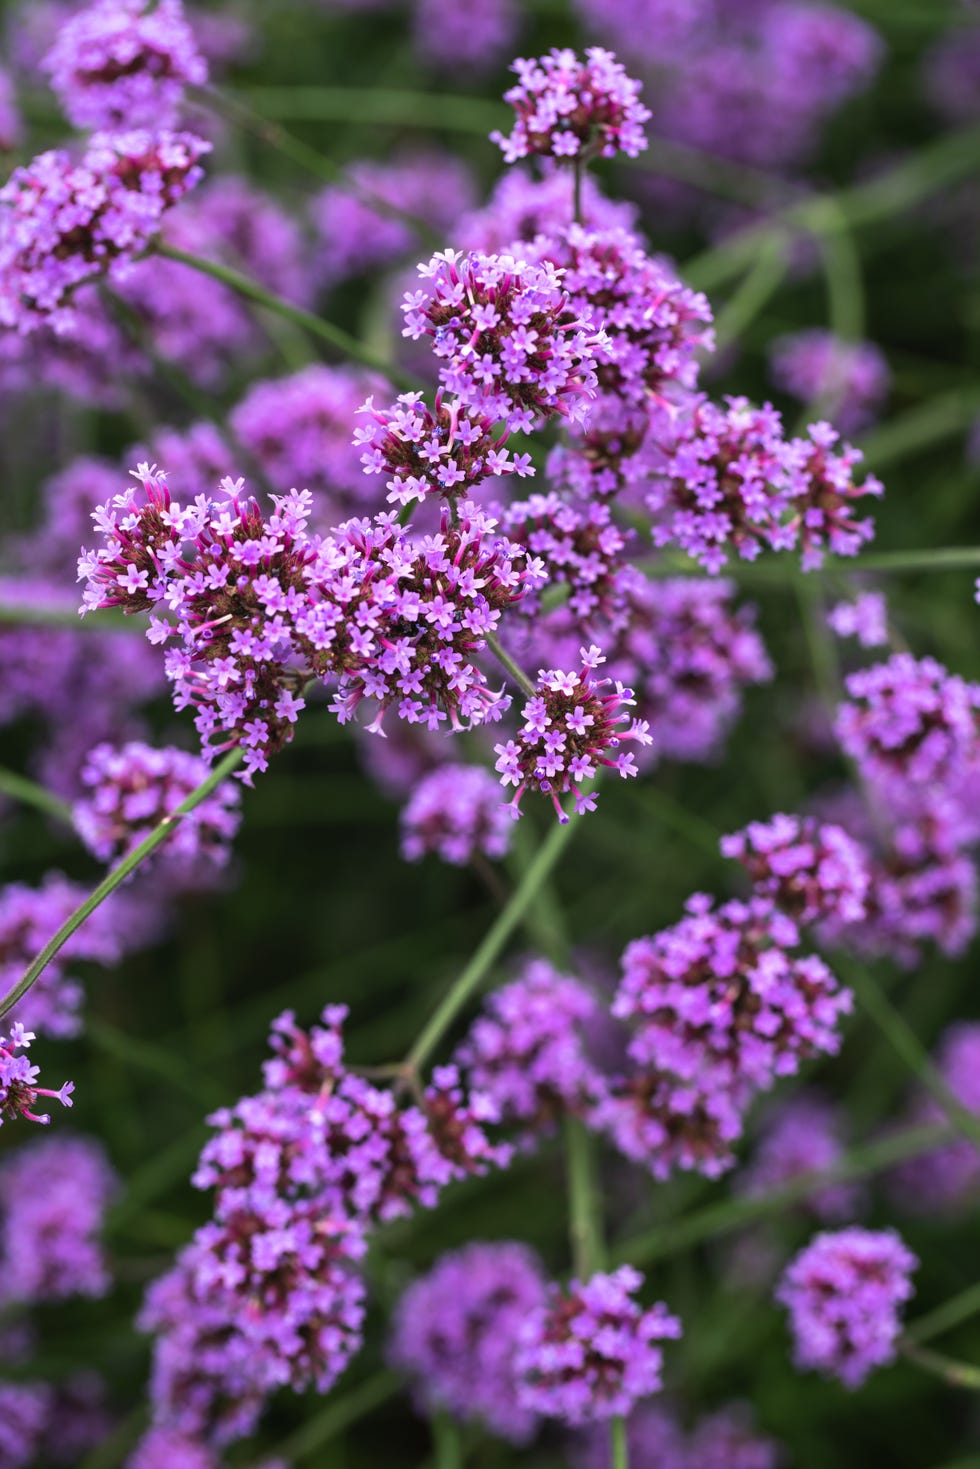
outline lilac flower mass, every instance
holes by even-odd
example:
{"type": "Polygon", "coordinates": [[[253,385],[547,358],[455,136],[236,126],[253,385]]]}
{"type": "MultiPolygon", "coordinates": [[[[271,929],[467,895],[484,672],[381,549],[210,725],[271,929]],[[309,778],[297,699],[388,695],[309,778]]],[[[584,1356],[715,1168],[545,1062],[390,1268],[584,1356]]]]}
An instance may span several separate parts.
{"type": "Polygon", "coordinates": [[[291,0],[9,0],[0,34],[0,452],[5,490],[0,575],[0,1469],[667,1469],[966,1468],[976,1457],[980,1295],[972,1268],[980,1184],[980,1031],[973,946],[980,922],[980,686],[973,624],[980,550],[971,347],[980,296],[975,0],[929,7],[853,0],[291,0]]]}

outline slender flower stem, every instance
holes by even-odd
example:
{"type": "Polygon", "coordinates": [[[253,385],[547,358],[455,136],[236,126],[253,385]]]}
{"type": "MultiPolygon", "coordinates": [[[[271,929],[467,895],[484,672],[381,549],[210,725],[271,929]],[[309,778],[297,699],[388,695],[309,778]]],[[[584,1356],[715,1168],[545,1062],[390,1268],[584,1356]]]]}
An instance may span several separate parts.
{"type": "Polygon", "coordinates": [[[382,1371],[364,1381],[329,1403],[277,1446],[276,1454],[291,1464],[296,1464],[312,1455],[325,1444],[395,1396],[402,1386],[399,1378],[392,1372],[382,1371]]]}
{"type": "Polygon", "coordinates": [[[980,414],[980,389],[974,386],[954,389],[946,393],[932,396],[924,403],[892,419],[864,437],[861,442],[865,463],[877,471],[891,462],[905,459],[916,451],[930,449],[936,444],[965,432],[980,414]]]}
{"type": "Polygon", "coordinates": [[[938,1307],[915,1320],[906,1327],[904,1338],[907,1342],[920,1344],[951,1329],[980,1312],[980,1283],[975,1283],[938,1307]]]}
{"type": "Polygon", "coordinates": [[[564,1124],[565,1147],[568,1173],[569,1227],[574,1272],[577,1278],[586,1281],[602,1266],[604,1252],[595,1175],[594,1137],[577,1118],[569,1117],[564,1124]]]}
{"type": "Polygon", "coordinates": [[[715,328],[715,338],[718,348],[722,349],[740,336],[780,287],[786,272],[785,252],[779,236],[774,236],[764,244],[741,283],[717,317],[715,328]]]}
{"type": "Polygon", "coordinates": [[[153,245],[157,254],[185,265],[219,281],[244,297],[305,329],[311,334],[330,344],[345,355],[387,375],[392,380],[407,388],[415,386],[414,381],[340,327],[273,294],[251,278],[228,266],[185,251],[160,239],[153,245]]]}
{"type": "Polygon", "coordinates": [[[861,556],[847,568],[857,571],[897,572],[920,572],[963,569],[980,569],[980,547],[946,547],[924,550],[887,552],[861,556]]]}
{"type": "Polygon", "coordinates": [[[457,1424],[445,1411],[438,1411],[432,1415],[431,1424],[435,1452],[433,1469],[462,1469],[463,1455],[461,1438],[457,1424]]]}
{"type": "Polygon", "coordinates": [[[337,86],[295,86],[283,87],[261,86],[244,89],[238,94],[266,118],[273,117],[295,121],[348,121],[355,118],[358,123],[388,126],[424,126],[454,132],[470,132],[484,135],[494,129],[506,127],[507,110],[502,104],[469,97],[441,93],[337,86]]]}
{"type": "Polygon", "coordinates": [[[243,757],[242,749],[236,747],[219,762],[201,784],[135,848],[113,868],[89,896],[65,921],[36,957],[24,974],[7,992],[0,1001],[0,1017],[8,1013],[23,997],[66,943],[82,924],[171,833],[181,817],[193,811],[237,768],[243,757]]]}
{"type": "Polygon", "coordinates": [[[487,634],[485,638],[486,645],[514,681],[528,697],[533,698],[537,692],[534,684],[528,676],[504,650],[495,634],[487,634]]]}
{"type": "Polygon", "coordinates": [[[906,1129],[845,1153],[832,1168],[801,1175],[765,1194],[730,1199],[708,1206],[674,1222],[668,1222],[617,1247],[614,1257],[617,1263],[645,1264],[669,1256],[766,1218],[778,1215],[834,1184],[855,1180],[883,1172],[903,1161],[935,1150],[953,1140],[955,1131],[946,1124],[933,1124],[928,1126],[906,1129]]]}
{"type": "Polygon", "coordinates": [[[402,1070],[407,1074],[414,1074],[422,1068],[460,1012],[476,991],[501,952],[507,940],[519,924],[583,818],[573,815],[566,824],[556,824],[530,864],[520,883],[489,929],[468,963],[443,998],[407,1056],[402,1070]]]}
{"type": "Polygon", "coordinates": [[[73,815],[71,806],[46,788],[26,777],[4,768],[0,768],[0,792],[36,809],[68,825],[73,825],[73,815]]]}
{"type": "Polygon", "coordinates": [[[97,620],[80,618],[76,606],[46,606],[34,603],[0,603],[0,625],[52,627],[84,632],[127,631],[144,632],[142,625],[123,615],[107,611],[97,620]]]}
{"type": "Polygon", "coordinates": [[[980,1366],[962,1362],[917,1345],[903,1338],[899,1343],[899,1352],[908,1361],[943,1380],[947,1385],[980,1393],[980,1366]]]}
{"type": "Polygon", "coordinates": [[[891,1003],[877,981],[867,969],[839,954],[836,965],[855,993],[859,1003],[890,1044],[895,1052],[944,1110],[953,1126],[971,1143],[980,1147],[980,1118],[960,1103],[904,1018],[891,1003]]]}
{"type": "Polygon", "coordinates": [[[610,1438],[611,1460],[612,1469],[629,1469],[629,1456],[626,1421],[624,1417],[618,1416],[610,1420],[610,1438]]]}

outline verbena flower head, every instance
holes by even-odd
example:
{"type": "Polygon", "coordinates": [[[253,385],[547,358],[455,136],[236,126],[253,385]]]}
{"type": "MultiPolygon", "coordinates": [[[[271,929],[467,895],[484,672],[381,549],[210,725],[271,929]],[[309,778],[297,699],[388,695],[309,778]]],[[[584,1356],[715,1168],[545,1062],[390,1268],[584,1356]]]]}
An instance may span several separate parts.
{"type": "MultiPolygon", "coordinates": [[[[933,1214],[937,1211],[954,1211],[972,1205],[980,1189],[980,1149],[964,1138],[957,1138],[951,1142],[898,1165],[891,1177],[892,1192],[896,1202],[909,1212],[933,1214]]],[[[945,1083],[962,1107],[980,1118],[980,1023],[960,1022],[948,1028],[941,1038],[934,1061],[945,1083]]],[[[913,1098],[908,1111],[908,1122],[914,1126],[948,1122],[948,1115],[932,1094],[920,1089],[913,1098]]]]}
{"type": "Polygon", "coordinates": [[[3,1284],[0,1293],[4,1300],[31,1303],[68,1299],[75,1296],[102,1297],[108,1292],[111,1283],[107,1259],[99,1237],[107,1208],[120,1183],[100,1144],[84,1137],[52,1136],[22,1146],[5,1160],[0,1170],[0,1258],[3,1284]]]}
{"type": "Polygon", "coordinates": [[[640,83],[630,78],[612,53],[598,47],[589,47],[582,60],[574,51],[555,49],[537,60],[518,59],[512,67],[520,80],[504,94],[504,100],[514,107],[517,120],[508,138],[495,130],[490,138],[500,146],[508,163],[532,155],[568,158],[613,157],[618,151],[634,158],[649,145],[643,127],[652,115],[639,99],[640,83]]]}
{"type": "Polygon", "coordinates": [[[659,1342],[680,1338],[682,1325],[661,1302],[645,1311],[634,1298],[643,1283],[643,1276],[627,1265],[610,1274],[597,1274],[585,1283],[573,1280],[566,1292],[553,1285],[547,1304],[530,1313],[521,1332],[516,1358],[519,1403],[530,1410],[574,1426],[628,1414],[636,1402],[660,1390],[663,1355],[659,1342]]]}
{"type": "MultiPolygon", "coordinates": [[[[451,242],[457,249],[494,253],[515,249],[517,242],[528,245],[540,236],[555,237],[568,227],[571,207],[569,177],[561,167],[544,164],[540,178],[523,167],[513,167],[499,177],[488,200],[483,206],[464,215],[453,228],[451,242]]],[[[599,231],[620,229],[635,232],[639,212],[636,205],[628,201],[607,198],[591,174],[586,174],[581,181],[581,206],[583,223],[589,229],[599,231]]]]}
{"type": "Polygon", "coordinates": [[[602,1015],[597,998],[578,979],[558,973],[546,960],[530,961],[516,980],[494,992],[457,1053],[456,1057],[474,1089],[492,1099],[503,1123],[519,1123],[529,1136],[553,1125],[566,1115],[582,1115],[592,1109],[604,1090],[602,1076],[588,1052],[587,1040],[602,1015]]]}
{"type": "Polygon", "coordinates": [[[66,20],[42,65],[70,122],[82,129],[155,128],[173,126],[187,85],[204,85],[208,68],[196,45],[193,32],[184,17],[181,0],[98,0],[66,20]]]}
{"type": "Polygon", "coordinates": [[[823,329],[808,329],[776,340],[770,350],[772,379],[778,388],[807,404],[819,403],[842,433],[859,433],[875,422],[888,394],[891,374],[880,348],[869,342],[848,342],[823,329]]]}
{"type": "Polygon", "coordinates": [[[838,638],[855,638],[862,648],[869,648],[887,645],[889,638],[887,609],[884,597],[881,593],[866,592],[858,594],[852,601],[835,604],[827,614],[827,622],[838,638]]]}
{"type": "Polygon", "coordinates": [[[866,496],[879,497],[885,492],[882,483],[873,475],[866,475],[861,484],[855,483],[854,470],[864,456],[849,444],[839,444],[839,434],[829,423],[819,422],[809,426],[808,437],[792,440],[795,463],[793,481],[796,512],[794,523],[801,549],[801,563],[804,570],[820,568],[827,553],[843,556],[855,556],[874,536],[874,522],[870,518],[858,519],[854,512],[854,502],[866,496]]]}
{"type": "MultiPolygon", "coordinates": [[[[805,1174],[832,1169],[843,1156],[843,1118],[838,1108],[815,1092],[801,1094],[785,1102],[775,1113],[759,1138],[749,1163],[735,1183],[739,1190],[750,1197],[764,1194],[805,1174]]],[[[860,1185],[840,1183],[827,1185],[800,1202],[818,1218],[828,1222],[848,1220],[854,1216],[861,1204],[860,1185]]]]}
{"type": "Polygon", "coordinates": [[[515,1444],[527,1443],[536,1428],[537,1413],[518,1402],[515,1357],[518,1339],[528,1315],[544,1306],[546,1287],[541,1263],[526,1245],[506,1241],[497,1243],[473,1243],[441,1257],[431,1271],[408,1287],[394,1310],[388,1355],[392,1365],[410,1377],[419,1409],[428,1414],[442,1410],[461,1420],[480,1422],[493,1434],[515,1444]]]}
{"type": "Polygon", "coordinates": [[[493,419],[478,408],[467,406],[439,391],[430,410],[421,393],[402,394],[391,408],[376,408],[372,396],[357,410],[367,418],[366,426],[356,429],[354,443],[362,447],[361,464],[366,475],[389,475],[385,482],[388,502],[403,506],[430,498],[469,499],[487,480],[515,474],[523,478],[534,474],[529,453],[513,455],[505,448],[508,433],[497,429],[493,419]]]}
{"type": "Polygon", "coordinates": [[[71,322],[71,292],[84,282],[107,274],[114,279],[122,275],[157,234],[165,212],[204,176],[197,161],[211,146],[189,133],[134,132],[93,135],[77,164],[64,152],[46,152],[15,172],[0,191],[0,325],[26,334],[48,321],[58,330],[71,322]]]}
{"type": "MultiPolygon", "coordinates": [[[[508,535],[544,563],[548,586],[564,582],[571,591],[565,607],[582,633],[592,627],[620,629],[629,619],[625,610],[628,591],[638,579],[637,573],[625,565],[624,553],[630,533],[615,524],[609,504],[601,501],[573,504],[554,492],[531,495],[528,500],[512,502],[503,513],[503,525],[508,535]]],[[[531,596],[521,611],[536,623],[540,615],[539,597],[531,596]]]]}
{"type": "MultiPolygon", "coordinates": [[[[85,845],[103,862],[113,864],[144,840],[163,819],[170,816],[209,774],[205,760],[173,747],[154,748],[138,741],[119,746],[103,743],[91,751],[80,778],[88,793],[74,806],[74,823],[85,845]]],[[[230,844],[240,824],[240,796],[237,788],[225,781],[190,813],[178,818],[161,854],[169,866],[184,865],[193,869],[195,882],[211,867],[221,868],[228,862],[230,844]]]]}
{"type": "Polygon", "coordinates": [[[477,854],[494,860],[502,858],[509,850],[513,829],[509,812],[502,798],[499,784],[490,773],[480,766],[447,763],[429,774],[416,785],[400,817],[402,857],[416,862],[429,853],[455,866],[467,866],[477,854]]]}
{"type": "Polygon", "coordinates": [[[422,287],[404,296],[405,336],[417,341],[423,335],[431,337],[443,386],[463,403],[516,431],[529,431],[556,415],[573,422],[583,418],[596,387],[595,350],[600,337],[593,323],[577,317],[562,286],[561,273],[549,262],[534,264],[510,255],[491,255],[444,250],[417,268],[422,287]]]}
{"type": "Polygon", "coordinates": [[[751,822],[744,830],[721,838],[721,853],[740,862],[751,877],[756,893],[771,900],[799,924],[804,926],[823,921],[854,923],[864,920],[870,879],[866,856],[861,846],[841,826],[819,822],[816,818],[778,814],[766,822],[751,822]]]}
{"type": "Polygon", "coordinates": [[[631,691],[620,684],[594,676],[597,668],[605,661],[598,647],[581,648],[581,671],[541,670],[537,683],[537,693],[522,706],[523,725],[516,738],[494,746],[502,785],[516,787],[511,806],[515,816],[520,814],[520,801],[528,789],[549,797],[561,822],[569,821],[559,798],[572,792],[576,812],[581,813],[595,808],[596,797],[582,792],[581,786],[596,777],[601,766],[615,770],[624,779],[638,774],[632,752],[615,753],[624,740],[650,744],[647,722],[633,719],[629,712],[635,702],[631,691]]]}
{"type": "Polygon", "coordinates": [[[42,1448],[52,1409],[52,1390],[49,1385],[38,1382],[1,1382],[0,1387],[0,1412],[4,1426],[4,1464],[10,1469],[24,1469],[36,1461],[36,1456],[42,1448]]]}
{"type": "Polygon", "coordinates": [[[788,1308],[796,1366],[839,1378],[850,1389],[858,1388],[872,1370],[894,1361],[900,1328],[900,1308],[914,1293],[909,1277],[919,1262],[893,1231],[871,1231],[856,1227],[820,1234],[788,1265],[775,1297],[788,1308]]]}
{"type": "Polygon", "coordinates": [[[496,69],[508,53],[512,54],[522,16],[519,5],[513,0],[472,0],[465,9],[444,5],[441,0],[417,0],[414,11],[413,36],[416,54],[429,66],[456,76],[461,72],[471,75],[483,75],[496,69]]]}

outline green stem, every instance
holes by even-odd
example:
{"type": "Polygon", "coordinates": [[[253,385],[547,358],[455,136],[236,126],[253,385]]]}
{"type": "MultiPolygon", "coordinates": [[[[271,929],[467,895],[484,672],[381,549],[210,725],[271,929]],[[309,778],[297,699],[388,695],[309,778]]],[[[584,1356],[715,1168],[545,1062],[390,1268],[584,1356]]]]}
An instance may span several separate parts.
{"type": "Polygon", "coordinates": [[[66,943],[82,924],[170,834],[181,817],[195,810],[242,761],[243,751],[236,747],[220,761],[201,784],[135,848],[113,868],[82,904],[69,916],[36,957],[24,974],[7,992],[0,1001],[0,1017],[8,1013],[23,997],[66,943]]]}
{"type": "Polygon", "coordinates": [[[289,1464],[295,1464],[310,1456],[325,1444],[395,1396],[402,1384],[394,1373],[383,1371],[361,1383],[330,1403],[277,1446],[276,1454],[289,1464]]]}
{"type": "Polygon", "coordinates": [[[556,864],[583,818],[573,815],[566,824],[557,824],[548,836],[505,906],[491,926],[471,958],[438,1006],[407,1056],[403,1070],[416,1073],[422,1068],[457,1016],[477,990],[510,936],[520,923],[544,882],[556,864]]]}
{"type": "Polygon", "coordinates": [[[415,385],[413,380],[369,349],[342,328],[271,293],[251,278],[226,265],[192,254],[159,239],[153,246],[157,254],[185,265],[217,280],[246,298],[303,328],[313,335],[329,343],[346,356],[387,375],[391,380],[409,388],[415,385]]]}
{"type": "Polygon", "coordinates": [[[598,1209],[599,1201],[595,1178],[594,1137],[576,1118],[570,1117],[565,1121],[564,1130],[568,1177],[569,1211],[569,1230],[574,1271],[577,1278],[585,1282],[602,1267],[604,1251],[598,1209]]]}
{"type": "Polygon", "coordinates": [[[956,389],[930,398],[927,402],[893,419],[862,439],[861,445],[865,463],[876,470],[892,462],[904,459],[915,451],[927,449],[968,429],[980,412],[980,389],[970,387],[956,389]]]}
{"type": "Polygon", "coordinates": [[[718,315],[715,327],[715,337],[718,348],[722,349],[740,336],[779,288],[785,275],[786,267],[782,242],[777,236],[765,242],[741,284],[718,315]]]}
{"type": "Polygon", "coordinates": [[[945,547],[928,550],[888,552],[866,555],[847,565],[840,563],[839,570],[844,571],[908,572],[980,568],[980,547],[945,547]]]}
{"type": "Polygon", "coordinates": [[[462,1441],[458,1427],[454,1420],[445,1411],[437,1411],[432,1415],[431,1426],[435,1451],[434,1469],[462,1469],[463,1461],[462,1441]]]}
{"type": "Polygon", "coordinates": [[[920,1344],[955,1327],[980,1312],[980,1282],[969,1287],[930,1312],[914,1320],[906,1329],[904,1334],[905,1340],[916,1344],[920,1344]]]}
{"type": "Polygon", "coordinates": [[[287,119],[291,121],[333,121],[401,127],[425,127],[482,134],[507,126],[508,109],[501,104],[479,100],[469,96],[340,86],[321,87],[303,86],[276,87],[262,86],[243,89],[239,95],[266,118],[287,119]]]}
{"type": "Polygon", "coordinates": [[[0,625],[35,626],[61,628],[85,632],[126,631],[143,632],[142,626],[121,614],[105,613],[97,620],[81,618],[76,607],[61,607],[14,603],[0,604],[0,625]]]}
{"type": "Polygon", "coordinates": [[[980,1147],[980,1117],[965,1108],[954,1094],[906,1021],[889,1000],[877,981],[868,970],[842,956],[837,956],[837,966],[855,993],[860,1004],[890,1044],[896,1054],[942,1107],[954,1127],[971,1143],[980,1147]]]}
{"type": "Polygon", "coordinates": [[[956,1135],[946,1123],[907,1129],[845,1153],[832,1168],[801,1175],[764,1195],[727,1199],[699,1210],[680,1220],[666,1223],[617,1247],[614,1262],[644,1264],[672,1255],[766,1218],[778,1215],[834,1184],[861,1179],[887,1170],[902,1162],[949,1144],[956,1135]]]}
{"type": "Polygon", "coordinates": [[[944,1381],[947,1385],[980,1393],[980,1367],[959,1361],[902,1339],[899,1343],[899,1352],[908,1361],[944,1381]]]}
{"type": "Polygon", "coordinates": [[[36,809],[70,826],[73,826],[73,812],[69,804],[39,784],[22,775],[0,767],[0,792],[36,809]]]}
{"type": "Polygon", "coordinates": [[[485,637],[486,646],[514,681],[529,698],[535,697],[537,691],[533,682],[527,675],[502,647],[496,635],[488,633],[485,637]]]}
{"type": "Polygon", "coordinates": [[[626,1421],[621,1415],[610,1420],[610,1440],[611,1462],[612,1469],[629,1469],[629,1456],[626,1421]]]}

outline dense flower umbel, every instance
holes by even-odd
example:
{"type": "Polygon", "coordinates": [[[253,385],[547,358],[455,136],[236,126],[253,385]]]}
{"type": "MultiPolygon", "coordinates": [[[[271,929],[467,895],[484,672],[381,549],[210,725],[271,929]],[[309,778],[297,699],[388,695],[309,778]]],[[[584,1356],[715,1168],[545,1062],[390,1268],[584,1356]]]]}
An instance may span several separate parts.
{"type": "Polygon", "coordinates": [[[30,1121],[46,1124],[50,1122],[50,1114],[39,1114],[34,1110],[38,1097],[52,1097],[68,1108],[72,1106],[71,1096],[75,1083],[68,1081],[57,1091],[38,1086],[40,1068],[30,1063],[25,1053],[35,1036],[33,1032],[26,1031],[20,1021],[9,1025],[9,1038],[0,1036],[0,1124],[20,1116],[30,1121]]]}
{"type": "Polygon", "coordinates": [[[874,520],[855,518],[853,502],[867,495],[879,497],[884,493],[882,483],[872,475],[866,475],[861,484],[855,484],[853,470],[863,457],[860,451],[847,444],[839,444],[838,432],[824,421],[810,425],[807,438],[792,440],[795,460],[794,477],[796,514],[793,521],[801,549],[801,563],[804,570],[820,568],[827,552],[842,556],[855,556],[874,535],[874,520]]]}
{"type": "Polygon", "coordinates": [[[503,1122],[520,1122],[531,1135],[570,1113],[580,1115],[592,1109],[604,1090],[602,1076],[587,1052],[586,1039],[595,1029],[602,1012],[596,997],[577,979],[560,974],[545,960],[532,960],[516,980],[491,994],[486,1004],[486,1013],[476,1020],[456,1056],[474,1089],[494,1100],[503,1122]]]}
{"type": "MultiPolygon", "coordinates": [[[[840,1110],[817,1093],[806,1092],[786,1101],[774,1115],[758,1141],[750,1162],[737,1180],[737,1187],[748,1196],[762,1195],[809,1172],[829,1170],[837,1164],[844,1152],[842,1117],[840,1110]]],[[[800,1203],[822,1221],[843,1221],[853,1217],[861,1204],[860,1184],[829,1184],[800,1203]]]]}
{"type": "Polygon", "coordinates": [[[99,1236],[106,1210],[118,1187],[118,1180],[100,1144],[84,1137],[56,1136],[25,1145],[6,1159],[0,1171],[0,1296],[9,1301],[32,1302],[66,1299],[75,1296],[100,1297],[110,1289],[110,1276],[99,1236]]]}
{"type": "Polygon", "coordinates": [[[521,1405],[544,1416],[557,1418],[573,1426],[628,1414],[636,1402],[660,1390],[663,1353],[658,1343],[681,1336],[681,1324],[660,1302],[645,1311],[633,1298],[643,1283],[643,1276],[627,1265],[610,1274],[597,1274],[585,1283],[573,1280],[566,1291],[552,1285],[549,1302],[529,1315],[520,1334],[515,1363],[519,1381],[518,1400],[521,1405]]]}
{"type": "Polygon", "coordinates": [[[508,54],[512,54],[522,15],[516,0],[473,0],[465,7],[447,6],[440,0],[415,0],[413,34],[415,52],[424,63],[457,77],[460,72],[483,75],[496,70],[508,54]]]}
{"type": "Polygon", "coordinates": [[[546,1288],[542,1266],[526,1245],[506,1242],[473,1244],[442,1256],[430,1272],[408,1287],[395,1309],[388,1355],[392,1364],[412,1378],[418,1408],[428,1414],[443,1410],[464,1421],[477,1420],[498,1437],[517,1444],[528,1442],[536,1426],[537,1413],[518,1402],[514,1359],[518,1338],[527,1316],[545,1305],[546,1288]]]}
{"type": "Polygon", "coordinates": [[[136,132],[94,135],[77,164],[65,152],[46,152],[15,172],[0,192],[0,325],[26,333],[49,321],[58,329],[71,322],[70,294],[78,285],[99,275],[121,276],[158,231],[165,212],[204,176],[197,161],[211,146],[189,133],[136,132]]]}
{"type": "Polygon", "coordinates": [[[827,612],[827,622],[838,638],[855,638],[863,649],[886,645],[889,639],[887,607],[882,593],[865,592],[857,595],[854,600],[836,604],[827,612]]]}
{"type": "MultiPolygon", "coordinates": [[[[539,176],[522,167],[512,168],[499,177],[487,202],[480,208],[464,215],[453,229],[451,244],[465,250],[480,250],[490,253],[515,249],[517,242],[533,242],[539,235],[556,236],[567,227],[570,215],[570,187],[567,173],[558,165],[543,164],[544,174],[539,176]]],[[[637,206],[631,202],[607,198],[591,174],[585,174],[581,182],[581,208],[583,224],[594,230],[635,229],[638,215],[637,206]]]]}
{"type": "MultiPolygon", "coordinates": [[[[119,746],[103,743],[91,751],[80,778],[88,793],[74,806],[74,823],[85,845],[103,862],[114,863],[138,845],[164,818],[169,817],[209,774],[206,761],[174,747],[153,748],[138,741],[119,746]]],[[[178,819],[162,853],[170,865],[189,865],[198,879],[208,867],[223,867],[228,861],[230,845],[240,823],[240,797],[237,788],[225,782],[192,812],[178,819]]]]}
{"type": "Polygon", "coordinates": [[[537,60],[519,59],[512,65],[520,81],[505,93],[505,100],[515,108],[516,122],[508,138],[495,130],[490,139],[499,144],[508,164],[533,154],[563,158],[613,157],[618,151],[634,158],[649,145],[643,129],[652,114],[639,100],[640,83],[630,78],[612,53],[597,47],[589,47],[583,60],[572,51],[555,49],[537,60]]]}
{"type": "MultiPolygon", "coordinates": [[[[980,1150],[965,1138],[958,1138],[947,1145],[909,1160],[896,1169],[891,1180],[895,1200],[910,1211],[932,1215],[938,1210],[953,1210],[974,1204],[980,1187],[980,1150]]],[[[935,1063],[947,1086],[962,1107],[980,1118],[980,1023],[961,1022],[950,1027],[941,1038],[935,1063]]],[[[930,1093],[921,1090],[913,1097],[906,1120],[913,1126],[947,1122],[948,1117],[942,1106],[930,1093]]]]}
{"type": "Polygon", "coordinates": [[[894,1360],[900,1328],[900,1306],[914,1294],[909,1276],[919,1263],[894,1231],[870,1231],[856,1227],[818,1235],[788,1266],[775,1297],[789,1310],[797,1366],[839,1378],[848,1388],[858,1388],[872,1370],[894,1360]]]}
{"type": "Polygon", "coordinates": [[[433,337],[432,350],[440,362],[440,382],[463,403],[516,431],[528,431],[557,415],[574,422],[582,419],[596,390],[595,351],[602,337],[590,320],[577,317],[562,286],[561,273],[548,261],[536,265],[510,255],[492,255],[445,250],[417,268],[423,287],[404,296],[405,336],[415,340],[425,335],[433,337]]]}
{"type": "MultiPolygon", "coordinates": [[[[626,590],[637,578],[637,573],[624,566],[624,553],[630,533],[614,523],[609,505],[599,500],[586,503],[567,503],[558,493],[532,494],[528,500],[512,502],[503,513],[503,525],[508,536],[544,562],[548,585],[567,583],[571,593],[565,606],[581,634],[598,625],[596,619],[600,617],[605,628],[619,629],[628,620],[625,612],[626,590]]],[[[540,615],[538,597],[529,597],[521,612],[534,620],[540,615]]]]}
{"type": "Polygon", "coordinates": [[[770,899],[801,926],[827,920],[842,924],[861,922],[865,916],[870,877],[865,851],[841,826],[819,822],[815,817],[778,814],[766,822],[751,822],[744,830],[721,838],[721,854],[739,861],[745,867],[758,894],[770,899]]]}
{"type": "Polygon", "coordinates": [[[770,349],[772,377],[778,387],[807,404],[818,402],[843,433],[858,433],[874,422],[888,393],[890,374],[883,353],[871,342],[848,342],[825,330],[811,329],[778,339],[770,349]]]}
{"type": "Polygon", "coordinates": [[[354,443],[365,448],[360,460],[366,475],[386,474],[387,501],[402,506],[431,497],[467,500],[486,479],[515,474],[522,478],[535,473],[528,453],[513,455],[506,449],[507,431],[496,431],[493,420],[477,408],[466,406],[438,391],[432,410],[424,402],[421,393],[402,394],[392,408],[376,409],[373,396],[357,410],[367,416],[367,425],[356,430],[354,443]]]}
{"type": "Polygon", "coordinates": [[[401,855],[410,861],[416,861],[430,853],[453,865],[466,866],[477,854],[499,860],[509,850],[513,829],[510,815],[502,799],[498,782],[482,766],[447,764],[436,769],[417,784],[401,814],[401,855]]]}
{"type": "Polygon", "coordinates": [[[42,64],[69,120],[78,128],[160,127],[174,125],[186,85],[202,85],[207,79],[207,66],[197,47],[193,32],[184,17],[181,0],[100,0],[68,19],[42,64]]]}
{"type": "Polygon", "coordinates": [[[623,779],[637,775],[636,761],[631,751],[612,756],[624,740],[634,740],[643,745],[651,743],[647,722],[632,719],[628,711],[635,703],[630,690],[608,679],[595,678],[595,670],[605,661],[597,646],[581,649],[581,671],[540,670],[535,695],[526,701],[522,711],[523,725],[516,738],[494,746],[502,785],[516,787],[510,806],[515,816],[520,814],[520,801],[528,788],[549,797],[561,823],[569,819],[558,798],[572,791],[577,814],[594,809],[597,797],[581,790],[582,784],[595,778],[601,766],[616,770],[623,779]]]}

